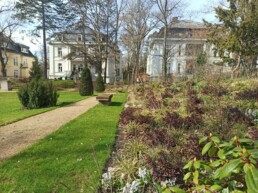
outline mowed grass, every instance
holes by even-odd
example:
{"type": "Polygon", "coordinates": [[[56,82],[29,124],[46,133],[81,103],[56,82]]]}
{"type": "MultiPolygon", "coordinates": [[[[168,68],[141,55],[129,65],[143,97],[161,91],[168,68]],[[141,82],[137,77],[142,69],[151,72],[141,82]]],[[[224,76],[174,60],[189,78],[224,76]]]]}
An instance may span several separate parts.
{"type": "Polygon", "coordinates": [[[70,193],[92,193],[97,192],[100,177],[105,164],[111,152],[115,139],[117,124],[119,119],[119,115],[123,108],[123,104],[127,96],[124,92],[119,94],[115,94],[112,100],[113,102],[111,106],[98,105],[76,119],[63,126],[59,130],[40,141],[16,156],[0,164],[0,192],[33,193],[52,193],[56,192],[61,193],[65,192],[70,193]]]}
{"type": "Polygon", "coordinates": [[[63,92],[58,92],[59,94],[58,103],[56,107],[52,107],[46,108],[27,110],[22,108],[22,106],[19,100],[16,92],[9,92],[11,93],[5,92],[0,92],[0,125],[4,125],[15,121],[23,119],[27,117],[51,110],[60,106],[64,106],[83,99],[87,98],[89,97],[86,97],[80,96],[78,92],[73,92],[61,91],[63,92]]]}

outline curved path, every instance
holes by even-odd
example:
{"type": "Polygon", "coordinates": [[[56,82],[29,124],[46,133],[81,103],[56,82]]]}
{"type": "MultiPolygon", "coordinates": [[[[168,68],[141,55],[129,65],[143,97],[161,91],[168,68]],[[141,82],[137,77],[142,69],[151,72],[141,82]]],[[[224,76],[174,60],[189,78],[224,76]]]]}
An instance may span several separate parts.
{"type": "Polygon", "coordinates": [[[43,113],[5,126],[0,127],[0,162],[16,154],[30,145],[34,143],[38,140],[55,131],[63,125],[70,121],[74,119],[88,110],[98,104],[95,97],[93,97],[77,102],[67,106],[58,108],[54,110],[43,113]]]}

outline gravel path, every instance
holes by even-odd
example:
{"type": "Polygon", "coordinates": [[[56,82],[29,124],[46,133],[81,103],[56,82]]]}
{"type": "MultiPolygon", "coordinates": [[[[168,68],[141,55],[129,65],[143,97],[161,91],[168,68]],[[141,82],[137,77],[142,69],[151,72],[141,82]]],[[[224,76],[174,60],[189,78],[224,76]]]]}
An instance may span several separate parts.
{"type": "Polygon", "coordinates": [[[47,112],[25,119],[5,126],[0,127],[0,162],[16,154],[27,147],[34,143],[38,140],[43,138],[47,135],[55,131],[63,125],[77,117],[91,108],[98,104],[95,97],[89,98],[76,103],[47,112]]]}

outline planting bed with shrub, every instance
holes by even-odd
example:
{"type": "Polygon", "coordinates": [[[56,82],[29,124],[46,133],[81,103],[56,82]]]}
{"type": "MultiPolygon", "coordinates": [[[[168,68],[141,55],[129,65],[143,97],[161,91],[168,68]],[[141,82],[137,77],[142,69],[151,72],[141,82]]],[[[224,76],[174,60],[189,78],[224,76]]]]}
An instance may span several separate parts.
{"type": "Polygon", "coordinates": [[[125,108],[120,117],[119,131],[116,146],[116,151],[112,156],[107,169],[103,175],[100,191],[105,192],[121,192],[125,193],[148,192],[219,192],[251,192],[258,191],[258,184],[257,180],[258,174],[257,166],[258,150],[258,145],[257,141],[258,137],[258,80],[244,80],[213,80],[197,82],[192,81],[161,84],[156,83],[137,87],[134,93],[136,100],[125,108]]]}

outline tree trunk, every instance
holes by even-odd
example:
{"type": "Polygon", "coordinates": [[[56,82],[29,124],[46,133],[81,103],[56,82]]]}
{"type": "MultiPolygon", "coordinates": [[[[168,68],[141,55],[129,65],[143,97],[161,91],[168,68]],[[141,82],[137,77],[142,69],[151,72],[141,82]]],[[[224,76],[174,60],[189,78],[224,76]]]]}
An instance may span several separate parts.
{"type": "Polygon", "coordinates": [[[241,56],[239,53],[238,55],[236,68],[235,66],[232,70],[231,78],[233,78],[231,79],[235,78],[235,74],[237,70],[239,70],[241,62],[241,56]]]}
{"type": "Polygon", "coordinates": [[[5,71],[6,65],[4,61],[3,54],[2,56],[2,51],[0,48],[0,55],[1,69],[2,77],[6,77],[6,75],[5,71]]]}
{"type": "Polygon", "coordinates": [[[45,6],[43,2],[42,3],[42,15],[43,19],[42,17],[43,27],[43,44],[44,60],[43,77],[46,81],[47,79],[47,52],[46,37],[46,31],[45,27],[46,29],[45,22],[45,6]]]}
{"type": "Polygon", "coordinates": [[[167,23],[164,28],[164,34],[163,49],[163,66],[162,64],[163,70],[163,75],[164,77],[163,78],[165,82],[167,79],[167,23]]]}

